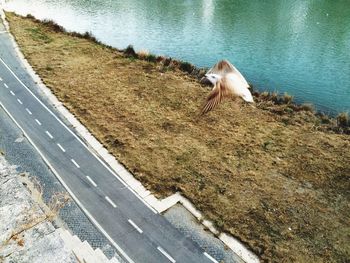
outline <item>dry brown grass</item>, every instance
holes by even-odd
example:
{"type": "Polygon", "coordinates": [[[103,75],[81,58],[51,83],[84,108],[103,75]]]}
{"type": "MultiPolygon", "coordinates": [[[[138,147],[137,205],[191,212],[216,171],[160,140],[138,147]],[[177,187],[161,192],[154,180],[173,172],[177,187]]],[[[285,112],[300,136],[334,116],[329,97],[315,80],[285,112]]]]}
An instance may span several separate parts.
{"type": "Polygon", "coordinates": [[[149,51],[145,49],[143,49],[139,51],[138,50],[137,54],[140,59],[144,59],[144,61],[147,57],[148,56],[150,55],[149,51]]]}
{"type": "Polygon", "coordinates": [[[264,261],[283,262],[344,262],[350,258],[350,207],[349,203],[350,175],[350,136],[317,131],[312,113],[303,111],[294,112],[292,105],[273,107],[270,102],[259,103],[257,108],[244,105],[238,108],[228,101],[203,118],[197,118],[200,107],[208,93],[207,89],[200,86],[198,82],[178,70],[161,72],[155,63],[127,58],[121,53],[88,40],[53,31],[41,24],[8,13],[11,29],[29,62],[55,94],[106,147],[115,156],[148,188],[162,197],[179,190],[192,201],[201,211],[220,228],[232,234],[250,246],[264,261]],[[278,115],[262,109],[274,109],[278,115]]]}

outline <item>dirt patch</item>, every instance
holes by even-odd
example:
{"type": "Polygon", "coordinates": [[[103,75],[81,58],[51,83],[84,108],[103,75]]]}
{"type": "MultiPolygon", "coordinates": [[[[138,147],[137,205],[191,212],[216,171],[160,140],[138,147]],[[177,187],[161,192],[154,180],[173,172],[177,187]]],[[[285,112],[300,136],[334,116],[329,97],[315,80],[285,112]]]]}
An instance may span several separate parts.
{"type": "Polygon", "coordinates": [[[11,29],[26,57],[45,83],[66,106],[145,186],[163,197],[179,190],[187,197],[211,220],[221,229],[227,231],[247,244],[266,262],[346,262],[350,257],[350,163],[350,136],[319,130],[313,114],[303,110],[289,114],[285,107],[275,107],[276,113],[267,110],[269,103],[261,103],[256,107],[235,104],[228,101],[203,118],[197,118],[200,108],[209,91],[192,78],[178,70],[168,71],[160,70],[158,64],[125,57],[122,53],[89,40],[54,31],[49,27],[29,19],[7,14],[11,29]]]}

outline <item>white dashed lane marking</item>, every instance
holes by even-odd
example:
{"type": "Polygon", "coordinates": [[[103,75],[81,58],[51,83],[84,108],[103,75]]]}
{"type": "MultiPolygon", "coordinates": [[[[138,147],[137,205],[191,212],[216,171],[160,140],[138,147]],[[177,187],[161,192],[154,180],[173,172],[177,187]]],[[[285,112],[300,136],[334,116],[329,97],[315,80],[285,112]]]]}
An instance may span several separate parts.
{"type": "Polygon", "coordinates": [[[94,187],[97,187],[97,184],[88,176],[86,176],[86,177],[94,187]]]}
{"type": "Polygon", "coordinates": [[[42,125],[40,121],[37,119],[34,120],[38,123],[37,124],[41,126],[42,125]]]}
{"type": "Polygon", "coordinates": [[[177,261],[169,255],[162,247],[158,246],[157,249],[166,257],[173,263],[174,263],[177,261]]]}
{"type": "MultiPolygon", "coordinates": [[[[0,105],[28,138],[31,143],[43,158],[46,164],[50,166],[60,181],[68,191],[73,198],[78,204],[89,218],[96,226],[107,238],[118,251],[125,258],[128,263],[135,263],[106,231],[103,226],[99,224],[99,223],[80,201],[73,192],[54,169],[46,158],[44,154],[39,150],[35,144],[26,133],[24,129],[17,123],[15,119],[0,101],[0,105]]],[[[127,184],[110,168],[90,149],[83,142],[75,133],[68,128],[60,118],[56,115],[37,97],[34,94],[19,78],[3,60],[0,56],[0,61],[16,79],[45,110],[50,114],[73,136],[80,142],[90,154],[95,157],[97,161],[101,164],[114,176],[123,184],[126,186],[127,184]]],[[[129,190],[152,211],[157,215],[157,211],[154,209],[132,190],[129,190]]],[[[79,168],[80,166],[72,159],[70,160],[79,168]]]]}
{"type": "Polygon", "coordinates": [[[19,104],[23,105],[22,101],[19,99],[17,99],[18,103],[21,103],[19,104]]]}
{"type": "Polygon", "coordinates": [[[204,252],[204,255],[213,262],[216,263],[220,263],[216,260],[206,252],[204,252]]]}
{"type": "Polygon", "coordinates": [[[141,234],[144,232],[130,219],[128,219],[128,222],[141,234]]]}
{"type": "Polygon", "coordinates": [[[49,131],[44,132],[47,134],[50,139],[51,139],[55,138],[51,135],[49,131]]]}
{"type": "Polygon", "coordinates": [[[32,115],[32,113],[27,107],[26,109],[27,113],[30,115],[32,115]]]}
{"type": "Polygon", "coordinates": [[[107,196],[105,196],[105,199],[115,208],[118,206],[107,196]]]}
{"type": "Polygon", "coordinates": [[[57,145],[61,150],[62,152],[66,152],[66,151],[58,142],[57,145]]]}
{"type": "Polygon", "coordinates": [[[72,163],[78,168],[80,168],[80,167],[77,162],[73,159],[71,159],[72,163]]]}
{"type": "Polygon", "coordinates": [[[11,89],[10,92],[14,97],[15,95],[15,94],[11,89]]]}

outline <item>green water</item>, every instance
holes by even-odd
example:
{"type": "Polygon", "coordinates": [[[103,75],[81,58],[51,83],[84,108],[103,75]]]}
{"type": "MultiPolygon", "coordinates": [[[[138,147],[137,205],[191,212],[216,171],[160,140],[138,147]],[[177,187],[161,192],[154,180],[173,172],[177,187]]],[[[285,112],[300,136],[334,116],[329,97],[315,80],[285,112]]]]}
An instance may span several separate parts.
{"type": "Polygon", "coordinates": [[[7,7],[20,13],[30,13],[39,18],[50,18],[68,29],[81,32],[90,31],[100,40],[115,47],[123,48],[132,43],[136,49],[146,49],[154,53],[166,55],[189,61],[199,66],[210,66],[223,58],[229,59],[258,90],[267,90],[293,94],[298,102],[312,102],[320,110],[333,113],[350,110],[350,1],[314,0],[299,0],[293,1],[271,0],[267,1],[255,0],[246,1],[228,0],[140,0],[78,1],[58,0],[7,0],[7,7]]]}

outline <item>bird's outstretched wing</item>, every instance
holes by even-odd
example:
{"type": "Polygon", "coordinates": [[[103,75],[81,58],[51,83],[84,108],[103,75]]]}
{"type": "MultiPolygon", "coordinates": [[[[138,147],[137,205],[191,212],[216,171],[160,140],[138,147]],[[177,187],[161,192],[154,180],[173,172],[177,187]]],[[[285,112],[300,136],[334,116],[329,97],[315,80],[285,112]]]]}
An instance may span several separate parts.
{"type": "Polygon", "coordinates": [[[230,73],[225,76],[225,79],[227,87],[231,89],[233,94],[239,97],[240,97],[247,102],[253,103],[254,101],[252,96],[251,93],[248,88],[249,86],[245,79],[241,79],[239,75],[230,73]]]}
{"type": "Polygon", "coordinates": [[[236,69],[229,61],[225,60],[221,60],[210,69],[208,70],[207,74],[215,74],[222,75],[222,76],[226,74],[235,72],[237,71],[236,69]]]}
{"type": "Polygon", "coordinates": [[[232,94],[231,90],[228,88],[227,81],[224,80],[226,79],[221,79],[221,80],[217,82],[213,89],[208,96],[206,101],[201,111],[201,115],[203,115],[210,111],[214,108],[226,97],[230,97],[232,94]]]}
{"type": "Polygon", "coordinates": [[[236,79],[236,83],[237,81],[241,84],[239,85],[243,85],[248,88],[249,86],[248,82],[246,80],[236,67],[232,65],[229,61],[225,60],[221,60],[210,69],[208,70],[207,74],[217,74],[223,76],[227,75],[228,74],[234,74],[236,79]]]}

